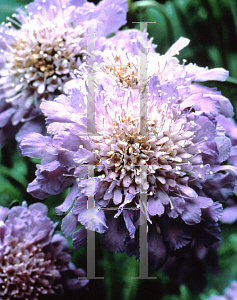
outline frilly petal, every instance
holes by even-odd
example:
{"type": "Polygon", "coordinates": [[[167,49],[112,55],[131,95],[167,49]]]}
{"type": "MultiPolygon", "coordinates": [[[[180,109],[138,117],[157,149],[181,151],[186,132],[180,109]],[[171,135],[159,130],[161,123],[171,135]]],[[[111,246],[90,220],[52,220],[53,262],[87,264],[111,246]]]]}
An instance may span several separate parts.
{"type": "Polygon", "coordinates": [[[10,211],[9,209],[4,207],[0,206],[0,221],[4,221],[10,211]]]}
{"type": "Polygon", "coordinates": [[[63,234],[67,237],[71,235],[76,228],[76,227],[78,223],[77,216],[75,216],[71,211],[63,218],[61,227],[63,234]]]}
{"type": "Polygon", "coordinates": [[[123,210],[123,216],[127,230],[128,230],[130,238],[132,239],[135,238],[135,234],[136,228],[132,219],[131,218],[131,214],[134,213],[126,210],[123,210]]]}
{"type": "Polygon", "coordinates": [[[224,81],[228,78],[229,74],[230,73],[226,70],[222,68],[213,68],[215,69],[207,70],[206,70],[197,74],[196,75],[193,80],[196,81],[207,81],[211,80],[224,81]]]}
{"type": "MultiPolygon", "coordinates": [[[[216,201],[218,201],[222,202],[229,198],[229,197],[233,195],[233,191],[235,184],[235,179],[231,173],[227,172],[224,174],[220,173],[216,173],[209,175],[208,179],[204,182],[202,183],[204,192],[209,196],[216,201]]],[[[232,166],[227,166],[230,167],[232,166]]]]}
{"type": "Polygon", "coordinates": [[[178,52],[185,47],[190,43],[190,40],[186,38],[182,37],[180,37],[170,48],[165,54],[166,57],[171,57],[176,55],[180,53],[178,52]]]}
{"type": "Polygon", "coordinates": [[[224,209],[223,212],[222,216],[221,216],[220,220],[222,223],[231,224],[237,221],[237,205],[233,206],[231,206],[224,209]]]}
{"type": "Polygon", "coordinates": [[[73,243],[73,247],[75,250],[79,250],[80,249],[84,246],[86,245],[87,241],[87,231],[84,226],[77,231],[73,233],[72,237],[73,243]]]}
{"type": "Polygon", "coordinates": [[[231,140],[225,136],[221,137],[217,137],[213,140],[216,142],[219,153],[218,160],[219,163],[221,163],[227,160],[231,152],[231,146],[232,148],[231,140]]]}
{"type": "Polygon", "coordinates": [[[148,229],[148,263],[151,268],[156,271],[160,269],[166,261],[167,260],[167,256],[168,254],[167,249],[160,235],[157,231],[155,225],[156,224],[151,224],[148,229]]]}
{"type": "Polygon", "coordinates": [[[126,249],[125,242],[124,244],[125,239],[128,235],[128,231],[127,229],[124,221],[122,216],[121,214],[118,218],[114,218],[114,213],[108,213],[110,214],[106,214],[107,219],[107,223],[108,229],[102,234],[100,242],[102,246],[103,247],[111,252],[120,253],[124,252],[126,249]]]}
{"type": "Polygon", "coordinates": [[[37,159],[43,158],[46,153],[46,148],[49,143],[50,145],[51,139],[51,138],[47,136],[42,136],[41,134],[37,133],[31,133],[25,137],[22,141],[20,147],[24,156],[28,156],[34,158],[39,158],[37,159]]]}
{"type": "Polygon", "coordinates": [[[78,216],[78,220],[81,224],[85,226],[86,229],[94,231],[101,233],[104,233],[108,228],[108,226],[106,224],[106,220],[104,212],[105,211],[97,207],[96,208],[84,209],[78,216]]]}
{"type": "Polygon", "coordinates": [[[164,212],[165,209],[164,206],[159,199],[149,198],[148,205],[148,212],[151,216],[155,216],[156,215],[161,216],[164,212]]]}
{"type": "Polygon", "coordinates": [[[165,217],[161,217],[159,220],[159,224],[161,228],[162,235],[164,236],[164,241],[168,242],[169,248],[173,251],[182,248],[186,246],[192,242],[192,236],[188,226],[179,218],[173,220],[169,218],[165,217]]]}
{"type": "Polygon", "coordinates": [[[56,207],[56,211],[59,215],[65,212],[71,207],[78,191],[78,187],[75,183],[72,188],[70,190],[67,196],[64,201],[60,206],[56,207]]]}

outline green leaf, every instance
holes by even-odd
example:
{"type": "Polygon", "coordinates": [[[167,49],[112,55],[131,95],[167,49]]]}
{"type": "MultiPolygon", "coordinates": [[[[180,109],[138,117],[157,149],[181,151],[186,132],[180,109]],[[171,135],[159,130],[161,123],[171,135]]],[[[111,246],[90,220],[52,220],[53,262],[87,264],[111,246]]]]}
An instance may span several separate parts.
{"type": "Polygon", "coordinates": [[[174,39],[174,34],[171,20],[163,6],[159,3],[151,0],[152,1],[136,1],[131,4],[132,11],[139,11],[140,21],[144,22],[155,22],[155,24],[150,24],[148,23],[148,27],[147,31],[149,32],[150,36],[154,38],[154,43],[162,46],[166,51],[171,44],[173,43],[174,39]]]}
{"type": "Polygon", "coordinates": [[[232,77],[228,77],[225,82],[229,83],[236,86],[237,88],[237,78],[232,77]]]}
{"type": "Polygon", "coordinates": [[[107,295],[106,299],[111,300],[109,299],[120,300],[133,300],[137,299],[137,291],[139,280],[135,279],[132,279],[132,277],[138,277],[139,267],[139,261],[134,258],[136,257],[128,257],[126,253],[112,253],[106,250],[103,250],[104,258],[104,278],[106,290],[106,295],[107,295]]]}

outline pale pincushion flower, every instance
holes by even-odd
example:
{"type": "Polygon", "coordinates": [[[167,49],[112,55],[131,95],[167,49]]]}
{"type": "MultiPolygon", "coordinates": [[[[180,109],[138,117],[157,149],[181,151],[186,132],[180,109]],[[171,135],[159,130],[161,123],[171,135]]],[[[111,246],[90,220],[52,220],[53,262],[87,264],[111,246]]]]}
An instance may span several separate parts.
{"type": "MultiPolygon", "coordinates": [[[[71,210],[63,220],[62,229],[65,235],[71,235],[79,222],[83,224],[83,228],[73,234],[74,248],[79,248],[85,243],[88,226],[87,196],[95,195],[95,220],[93,229],[103,234],[101,240],[102,245],[111,251],[118,252],[126,251],[128,255],[139,255],[139,212],[130,209],[140,207],[140,190],[147,190],[148,208],[147,214],[148,226],[148,253],[150,265],[157,270],[163,265],[170,253],[191,244],[193,240],[208,247],[220,239],[220,232],[217,222],[221,215],[222,206],[218,201],[224,201],[232,194],[236,175],[236,168],[221,165],[229,156],[231,149],[230,139],[225,136],[225,132],[218,126],[215,117],[219,114],[233,116],[233,109],[228,99],[215,90],[206,88],[193,83],[196,80],[225,80],[229,73],[223,69],[210,70],[192,65],[179,64],[174,55],[188,43],[188,39],[180,38],[163,56],[153,53],[149,54],[151,67],[147,82],[147,103],[140,107],[140,97],[143,90],[139,91],[139,80],[133,82],[133,75],[120,67],[109,67],[105,70],[103,79],[95,73],[95,133],[91,135],[87,131],[87,113],[92,114],[91,107],[86,105],[87,97],[82,80],[76,80],[70,83],[71,94],[67,97],[62,95],[53,101],[43,101],[41,108],[46,117],[48,136],[31,134],[22,141],[21,146],[24,155],[42,159],[41,164],[37,166],[36,179],[29,185],[28,190],[31,194],[41,199],[53,194],[58,194],[70,186],[70,191],[64,203],[57,208],[58,214],[71,210]],[[94,166],[94,175],[95,191],[88,189],[88,165],[94,166]],[[123,75],[118,81],[108,75],[108,71],[119,75],[130,74],[133,84],[129,84],[129,77],[123,75]],[[144,128],[140,128],[141,122],[141,114],[147,109],[147,121],[144,128]],[[103,211],[105,207],[117,207],[119,212],[103,211]]],[[[127,47],[131,53],[126,54],[122,45],[122,53],[112,54],[128,62],[132,56],[137,60],[137,48],[127,47]]],[[[126,37],[126,33],[120,33],[120,37],[126,37]]]]}
{"type": "MultiPolygon", "coordinates": [[[[0,27],[0,102],[0,128],[9,127],[9,123],[16,126],[28,121],[29,125],[24,127],[24,131],[34,131],[31,127],[35,127],[35,131],[40,131],[37,127],[39,120],[32,122],[35,118],[41,114],[39,107],[42,100],[52,100],[58,95],[62,93],[63,86],[67,81],[71,79],[71,73],[80,66],[83,56],[87,53],[88,35],[88,28],[94,28],[95,36],[96,41],[89,41],[96,44],[95,47],[99,47],[99,40],[102,36],[106,36],[115,31],[126,22],[126,16],[127,4],[125,0],[121,2],[108,0],[104,0],[96,6],[92,3],[86,1],[54,0],[36,0],[26,7],[26,12],[19,9],[16,14],[13,14],[13,18],[7,18],[10,22],[5,24],[0,27]]],[[[18,140],[21,140],[21,135],[18,135],[18,140]]]]}
{"type": "MultiPolygon", "coordinates": [[[[111,86],[118,86],[125,88],[140,89],[140,76],[139,72],[140,66],[140,45],[146,43],[147,49],[147,56],[148,64],[150,62],[148,69],[148,79],[155,74],[153,62],[159,55],[155,53],[156,46],[152,42],[153,39],[147,40],[148,33],[141,33],[139,30],[133,29],[118,32],[115,36],[109,39],[105,40],[102,39],[100,50],[96,50],[94,54],[93,65],[89,65],[93,70],[95,87],[97,87],[101,84],[105,90],[111,86]]],[[[87,91],[84,83],[87,79],[88,61],[87,64],[82,64],[79,69],[74,71],[75,77],[78,79],[71,80],[64,85],[64,89],[67,95],[73,87],[78,86],[85,94],[87,91]]]]}
{"type": "MultiPolygon", "coordinates": [[[[141,80],[140,68],[141,58],[141,44],[146,50],[147,54],[146,58],[147,62],[147,81],[142,83],[143,87],[153,76],[157,76],[160,82],[160,86],[154,87],[153,93],[161,96],[162,91],[159,87],[172,84],[178,92],[180,102],[188,98],[189,105],[198,110],[212,110],[212,114],[216,116],[220,114],[228,118],[233,116],[233,108],[229,100],[216,90],[202,86],[196,83],[197,81],[202,82],[210,80],[215,80],[224,81],[228,76],[228,71],[222,68],[209,69],[191,63],[187,65],[185,58],[182,65],[175,56],[185,47],[189,44],[190,40],[186,38],[182,37],[177,40],[163,56],[153,50],[157,47],[152,43],[152,39],[146,41],[147,35],[136,30],[126,30],[119,33],[105,42],[101,50],[95,50],[95,62],[93,66],[95,82],[96,88],[100,85],[107,91],[113,86],[119,86],[125,89],[128,88],[140,90],[141,80]]],[[[82,65],[76,73],[80,74],[80,79],[70,81],[65,85],[65,89],[68,93],[71,88],[78,87],[84,94],[86,91],[84,81],[87,81],[87,69],[82,65]],[[84,71],[84,74],[80,70],[84,71]]]]}
{"type": "Polygon", "coordinates": [[[30,299],[34,300],[51,297],[54,295],[62,295],[65,291],[72,290],[79,290],[87,284],[88,280],[84,279],[80,279],[80,277],[85,277],[85,272],[81,269],[77,269],[71,262],[71,258],[67,244],[67,240],[59,234],[53,234],[56,226],[47,216],[47,208],[44,204],[38,203],[30,205],[28,209],[25,201],[22,206],[14,207],[11,210],[0,206],[0,299],[4,300],[9,299],[30,299]]]}

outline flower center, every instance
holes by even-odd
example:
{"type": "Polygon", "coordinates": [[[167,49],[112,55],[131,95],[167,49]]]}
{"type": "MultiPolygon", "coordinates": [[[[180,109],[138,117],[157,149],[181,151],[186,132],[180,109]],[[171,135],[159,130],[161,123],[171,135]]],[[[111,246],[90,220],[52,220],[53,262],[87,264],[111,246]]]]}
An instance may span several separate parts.
{"type": "Polygon", "coordinates": [[[95,76],[95,82],[97,85],[101,83],[103,84],[103,80],[101,80],[102,76],[102,72],[108,76],[114,86],[119,86],[123,88],[127,88],[138,89],[140,88],[140,77],[139,73],[140,67],[140,57],[136,55],[132,56],[129,52],[129,54],[124,50],[118,51],[104,51],[102,55],[105,61],[102,66],[98,65],[96,69],[95,76]]]}
{"type": "MultiPolygon", "coordinates": [[[[70,77],[70,73],[78,68],[77,60],[82,58],[83,47],[80,47],[80,42],[83,37],[84,29],[83,24],[76,27],[67,27],[63,21],[55,20],[53,22],[34,19],[23,24],[20,30],[13,29],[11,33],[15,39],[6,50],[6,67],[8,71],[7,75],[12,87],[18,93],[23,90],[30,92],[36,92],[46,99],[53,98],[52,92],[57,94],[62,88],[62,86],[70,77]]],[[[12,102],[9,98],[7,102],[12,102]]]]}
{"type": "Polygon", "coordinates": [[[136,109],[135,105],[131,103],[126,108],[122,106],[114,113],[107,108],[110,117],[105,119],[103,128],[99,128],[97,123],[97,132],[103,136],[94,139],[94,153],[96,153],[98,161],[98,165],[102,165],[105,173],[114,180],[121,180],[128,175],[130,184],[134,183],[140,184],[140,173],[141,165],[147,165],[149,178],[154,186],[157,178],[159,186],[166,185],[165,189],[167,189],[167,182],[174,186],[174,179],[177,177],[183,178],[191,170],[190,167],[193,156],[189,151],[189,146],[192,145],[192,138],[194,134],[195,125],[186,121],[186,117],[180,115],[178,110],[173,108],[169,104],[165,103],[157,109],[156,104],[148,110],[147,129],[147,134],[143,135],[140,134],[140,116],[135,114],[136,109]]]}
{"type": "Polygon", "coordinates": [[[0,286],[0,294],[14,297],[17,292],[18,297],[24,298],[24,295],[29,295],[30,298],[35,298],[41,294],[55,294],[58,288],[56,284],[53,288],[49,283],[54,281],[61,277],[53,261],[54,257],[51,256],[50,252],[44,253],[42,250],[40,245],[33,245],[31,244],[27,245],[14,238],[10,243],[11,248],[1,257],[1,262],[0,273],[2,282],[0,286]],[[25,277],[21,275],[25,273],[25,277]]]}

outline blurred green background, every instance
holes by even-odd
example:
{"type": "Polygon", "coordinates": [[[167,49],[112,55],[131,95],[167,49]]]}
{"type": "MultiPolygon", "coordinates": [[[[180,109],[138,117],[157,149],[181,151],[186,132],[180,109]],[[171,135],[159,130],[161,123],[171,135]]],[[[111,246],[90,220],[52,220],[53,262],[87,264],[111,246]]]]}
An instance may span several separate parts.
{"type": "MultiPolygon", "coordinates": [[[[211,0],[133,1],[129,0],[128,23],[121,29],[139,28],[139,25],[133,22],[146,21],[155,21],[156,23],[148,25],[149,38],[154,37],[153,42],[158,45],[156,51],[162,54],[181,36],[191,39],[190,45],[181,51],[179,59],[186,59],[187,63],[192,62],[204,67],[208,66],[209,68],[222,67],[230,71],[230,76],[226,82],[209,82],[208,86],[216,86],[224,95],[230,99],[236,110],[237,104],[237,0],[211,0]]],[[[126,254],[113,254],[101,248],[99,244],[99,235],[96,235],[96,276],[105,276],[105,280],[91,280],[88,286],[89,290],[76,296],[70,295],[65,295],[65,299],[100,299],[127,300],[140,299],[185,300],[206,300],[211,293],[222,294],[224,288],[228,286],[231,280],[237,280],[237,229],[236,223],[231,225],[221,225],[222,231],[222,243],[218,252],[220,263],[220,270],[218,274],[206,273],[207,287],[201,292],[195,288],[195,282],[189,288],[183,285],[178,288],[173,286],[168,276],[162,273],[149,270],[149,276],[155,276],[158,280],[134,280],[130,278],[138,276],[139,264],[134,257],[128,258],[126,254]]],[[[16,150],[16,144],[14,139],[0,151],[0,204],[8,207],[19,204],[25,199],[30,204],[38,201],[30,196],[26,191],[27,184],[34,179],[35,165],[37,161],[21,157],[16,150]]],[[[0,21],[4,22],[7,16],[11,16],[18,7],[22,7],[31,1],[23,0],[0,0],[0,21]]],[[[66,193],[58,196],[50,197],[44,201],[49,209],[49,216],[55,221],[59,222],[56,230],[60,231],[61,218],[55,214],[55,207],[62,203],[66,193]]],[[[73,262],[79,267],[86,269],[86,246],[79,251],[73,251],[73,262]]],[[[196,280],[199,280],[200,274],[196,274],[196,280]]],[[[71,246],[71,237],[69,241],[71,246]]]]}

